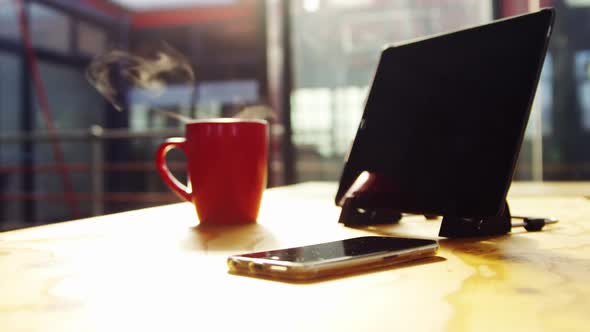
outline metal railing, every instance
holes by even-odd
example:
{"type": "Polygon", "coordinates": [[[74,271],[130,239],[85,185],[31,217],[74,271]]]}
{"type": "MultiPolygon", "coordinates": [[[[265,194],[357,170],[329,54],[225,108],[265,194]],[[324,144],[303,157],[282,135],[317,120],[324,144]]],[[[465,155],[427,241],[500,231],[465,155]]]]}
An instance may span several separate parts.
{"type": "MultiPolygon", "coordinates": [[[[91,215],[95,216],[104,214],[104,196],[105,192],[104,179],[105,166],[104,149],[105,140],[120,139],[138,139],[161,138],[180,136],[184,135],[183,130],[179,129],[169,129],[153,130],[138,132],[134,132],[127,129],[105,129],[95,125],[88,129],[60,131],[57,133],[58,137],[54,137],[47,132],[41,132],[0,134],[0,144],[20,144],[25,142],[40,143],[50,143],[53,139],[63,143],[86,142],[89,146],[89,163],[88,172],[90,176],[90,184],[89,199],[91,202],[91,215]]],[[[80,170],[84,170],[83,166],[80,170]]]]}

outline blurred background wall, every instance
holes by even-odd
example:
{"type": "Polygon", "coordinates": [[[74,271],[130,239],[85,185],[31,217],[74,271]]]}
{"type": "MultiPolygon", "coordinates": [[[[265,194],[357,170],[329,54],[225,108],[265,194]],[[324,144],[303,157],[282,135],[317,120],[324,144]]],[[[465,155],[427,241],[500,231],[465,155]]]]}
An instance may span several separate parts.
{"type": "MultiPolygon", "coordinates": [[[[154,108],[168,109],[194,118],[229,117],[248,105],[269,105],[276,114],[271,127],[270,187],[304,181],[338,181],[345,154],[354,136],[382,45],[488,22],[494,19],[524,13],[540,6],[557,7],[557,20],[516,173],[515,180],[554,181],[582,181],[590,179],[590,12],[590,0],[440,0],[183,0],[166,1],[148,0],[0,0],[0,230],[11,229],[168,203],[178,201],[157,176],[152,160],[156,147],[165,137],[182,135],[182,124],[149,111],[154,108]],[[154,54],[162,45],[168,45],[185,56],[195,71],[194,83],[172,82],[157,101],[146,98],[138,89],[122,85],[124,108],[119,113],[86,81],[85,70],[93,58],[115,48],[142,55],[154,54]]],[[[175,152],[170,157],[171,168],[183,179],[184,156],[175,152]]]]}

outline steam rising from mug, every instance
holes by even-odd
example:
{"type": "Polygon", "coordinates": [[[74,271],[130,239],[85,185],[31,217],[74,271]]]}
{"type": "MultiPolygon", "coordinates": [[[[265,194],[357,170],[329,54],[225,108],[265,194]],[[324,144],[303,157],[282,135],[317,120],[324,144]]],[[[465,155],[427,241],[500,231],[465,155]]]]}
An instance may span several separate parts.
{"type": "MultiPolygon", "coordinates": [[[[87,79],[97,90],[105,98],[119,111],[123,111],[127,91],[134,88],[143,90],[148,97],[154,100],[161,96],[170,85],[186,85],[194,87],[195,83],[195,77],[194,72],[188,60],[180,53],[167,44],[163,42],[152,58],[142,56],[115,49],[95,58],[87,69],[86,74],[87,79]]],[[[274,119],[274,112],[268,106],[258,105],[244,108],[233,117],[245,119],[274,119]]],[[[182,122],[190,122],[192,119],[175,112],[159,109],[152,109],[165,116],[170,117],[182,122]]]]}
{"type": "MultiPolygon", "coordinates": [[[[176,84],[194,85],[195,76],[190,64],[183,55],[164,43],[160,50],[158,50],[153,58],[144,57],[119,50],[113,50],[95,58],[86,71],[86,76],[89,81],[118,111],[122,111],[125,103],[126,91],[132,88],[142,89],[149,97],[156,99],[161,96],[169,85],[176,84]]],[[[157,111],[166,116],[172,117],[183,122],[187,122],[191,119],[174,112],[157,109],[157,111]]]]}

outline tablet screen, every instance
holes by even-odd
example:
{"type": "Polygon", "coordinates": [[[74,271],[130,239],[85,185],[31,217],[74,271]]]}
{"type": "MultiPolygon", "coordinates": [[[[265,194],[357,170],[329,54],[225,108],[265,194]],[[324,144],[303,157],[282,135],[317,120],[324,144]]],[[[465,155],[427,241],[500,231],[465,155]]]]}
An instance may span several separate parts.
{"type": "Polygon", "coordinates": [[[337,204],[361,172],[366,171],[379,175],[386,183],[367,205],[385,206],[404,212],[465,216],[493,216],[500,212],[511,180],[546,50],[553,14],[553,10],[543,10],[537,13],[525,15],[385,49],[382,53],[356,137],[343,171],[336,199],[337,204]]]}

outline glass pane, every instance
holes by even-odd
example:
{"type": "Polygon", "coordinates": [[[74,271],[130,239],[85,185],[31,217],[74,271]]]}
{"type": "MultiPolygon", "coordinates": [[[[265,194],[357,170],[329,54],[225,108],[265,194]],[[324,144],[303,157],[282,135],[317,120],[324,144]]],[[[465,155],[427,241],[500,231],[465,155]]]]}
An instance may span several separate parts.
{"type": "Polygon", "coordinates": [[[552,55],[548,52],[544,63],[537,88],[524,138],[514,176],[514,180],[529,181],[539,181],[543,180],[543,140],[551,138],[554,132],[553,123],[553,66],[552,55]]]}
{"type": "Polygon", "coordinates": [[[101,54],[105,52],[106,45],[107,41],[107,36],[105,32],[99,28],[91,24],[80,21],[78,24],[78,37],[77,43],[79,52],[87,55],[96,56],[101,54]]]}
{"type": "Polygon", "coordinates": [[[292,2],[293,21],[293,51],[295,78],[294,90],[291,97],[293,133],[294,142],[296,146],[297,180],[338,180],[345,155],[354,137],[371,80],[375,70],[380,52],[384,45],[477,24],[488,22],[492,19],[491,1],[454,0],[442,1],[374,1],[298,0],[292,2]]]}
{"type": "Polygon", "coordinates": [[[4,133],[20,131],[20,109],[21,105],[20,94],[21,80],[20,69],[21,63],[20,58],[12,54],[4,53],[0,52],[0,132],[4,133]]]}
{"type": "Polygon", "coordinates": [[[590,20],[590,6],[582,1],[559,1],[543,0],[539,1],[519,0],[505,0],[501,2],[501,16],[511,16],[529,12],[529,6],[554,6],[557,14],[535,101],[516,173],[517,179],[554,181],[573,180],[590,180],[590,155],[588,151],[590,139],[590,31],[587,24],[590,20]]]}
{"type": "Polygon", "coordinates": [[[13,1],[0,1],[0,38],[5,38],[13,40],[17,40],[20,39],[20,36],[18,20],[17,7],[13,1]]]}
{"type": "MultiPolygon", "coordinates": [[[[77,129],[87,130],[93,125],[103,125],[103,115],[106,104],[85,78],[83,70],[73,67],[44,62],[40,62],[40,70],[56,130],[67,132],[77,129]]],[[[87,141],[73,142],[69,140],[62,140],[61,146],[66,164],[76,168],[88,167],[90,159],[90,147],[87,141]]],[[[55,221],[72,219],[66,200],[41,200],[36,203],[37,216],[43,216],[44,221],[55,221]]],[[[49,171],[35,173],[35,193],[40,194],[58,194],[63,193],[64,187],[60,173],[54,167],[49,171]]],[[[36,166],[56,165],[52,145],[45,141],[35,145],[35,154],[34,161],[36,166]]],[[[90,178],[87,173],[75,171],[69,173],[75,192],[90,192],[90,178]]],[[[35,102],[35,131],[46,132],[46,124],[37,102],[35,102]]],[[[83,205],[81,210],[86,216],[89,212],[89,208],[83,205]]]]}
{"type": "Polygon", "coordinates": [[[575,56],[575,70],[578,100],[581,111],[581,121],[582,127],[585,132],[590,132],[590,50],[585,50],[578,52],[575,56]]]}
{"type": "Polygon", "coordinates": [[[36,3],[31,3],[29,7],[30,11],[31,33],[33,46],[52,50],[66,53],[70,51],[70,20],[68,16],[58,11],[36,3]]]}
{"type": "MultiPolygon", "coordinates": [[[[102,124],[105,105],[105,101],[88,82],[85,78],[83,68],[78,68],[45,62],[40,62],[40,69],[41,75],[55,123],[56,129],[88,129],[91,125],[98,124],[102,124]]],[[[44,130],[45,124],[40,112],[37,108],[36,113],[36,126],[37,130],[44,130]]]]}
{"type": "MultiPolygon", "coordinates": [[[[22,174],[15,170],[19,168],[22,157],[20,144],[0,141],[0,231],[3,229],[9,229],[18,227],[22,222],[21,208],[22,209],[21,200],[15,200],[8,197],[22,192],[21,188],[22,174]]],[[[20,70],[21,62],[19,58],[13,55],[0,52],[0,135],[14,134],[20,130],[21,85],[20,70]]]]}

